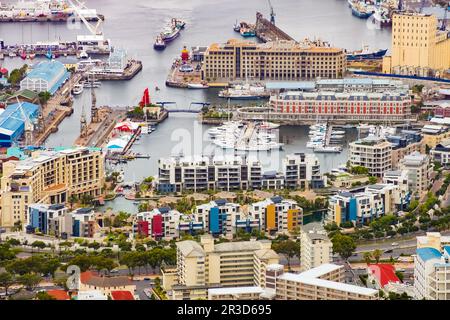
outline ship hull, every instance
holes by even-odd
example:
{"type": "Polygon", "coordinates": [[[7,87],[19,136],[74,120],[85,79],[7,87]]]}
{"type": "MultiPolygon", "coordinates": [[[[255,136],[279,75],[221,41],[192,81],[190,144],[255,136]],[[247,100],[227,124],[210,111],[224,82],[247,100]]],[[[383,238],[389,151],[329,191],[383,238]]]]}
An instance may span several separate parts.
{"type": "Polygon", "coordinates": [[[353,7],[352,10],[352,15],[357,17],[361,19],[367,19],[374,13],[370,12],[361,12],[357,10],[357,9],[353,7]]]}
{"type": "Polygon", "coordinates": [[[167,36],[163,36],[163,39],[165,43],[170,42],[174,40],[179,37],[180,33],[178,29],[177,31],[176,31],[172,34],[167,36]]]}
{"type": "Polygon", "coordinates": [[[387,49],[383,50],[380,50],[376,52],[367,53],[361,54],[351,54],[347,55],[347,59],[348,61],[361,60],[371,60],[382,59],[385,55],[387,53],[387,49]]]}
{"type": "Polygon", "coordinates": [[[153,46],[154,49],[158,51],[161,51],[165,49],[166,47],[166,45],[164,44],[156,44],[156,42],[153,46]]]}

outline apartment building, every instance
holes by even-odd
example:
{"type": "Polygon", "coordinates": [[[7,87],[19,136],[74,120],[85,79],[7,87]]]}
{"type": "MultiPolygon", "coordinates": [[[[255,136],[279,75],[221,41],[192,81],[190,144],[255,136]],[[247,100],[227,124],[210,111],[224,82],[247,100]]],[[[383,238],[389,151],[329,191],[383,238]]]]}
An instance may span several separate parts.
{"type": "Polygon", "coordinates": [[[91,208],[79,208],[71,213],[72,217],[72,236],[77,237],[82,237],[93,238],[96,231],[97,223],[95,217],[95,211],[91,208]]]}
{"type": "Polygon", "coordinates": [[[262,167],[259,161],[249,158],[244,158],[235,156],[227,157],[222,157],[216,156],[211,158],[204,156],[194,156],[190,157],[163,159],[159,159],[159,163],[157,189],[161,192],[178,192],[189,191],[198,192],[210,190],[221,190],[228,191],[261,187],[262,167]]]}
{"type": "Polygon", "coordinates": [[[349,144],[349,160],[351,166],[363,166],[369,170],[369,174],[378,177],[382,177],[385,172],[392,169],[392,144],[383,138],[370,136],[356,141],[349,144]]]}
{"type": "Polygon", "coordinates": [[[438,232],[427,232],[425,236],[418,236],[417,239],[417,247],[418,249],[423,248],[434,248],[440,252],[443,252],[444,247],[446,246],[450,246],[450,236],[445,236],[438,232]]]}
{"type": "Polygon", "coordinates": [[[159,240],[163,239],[168,241],[179,238],[183,234],[194,234],[199,231],[204,231],[204,224],[196,219],[195,215],[189,214],[183,214],[176,210],[173,210],[169,207],[160,207],[147,212],[140,212],[134,215],[133,226],[133,232],[135,236],[140,236],[145,238],[150,236],[154,239],[159,240]]]}
{"type": "MultiPolygon", "coordinates": [[[[265,280],[261,277],[265,275],[266,267],[271,264],[278,263],[278,255],[272,250],[270,241],[258,241],[254,240],[243,242],[228,242],[217,244],[214,243],[214,238],[210,235],[202,235],[200,244],[194,241],[189,240],[176,243],[177,247],[177,284],[171,287],[172,299],[177,300],[191,299],[193,295],[197,297],[207,297],[207,289],[219,287],[238,287],[259,286],[264,285],[265,280]]],[[[170,289],[165,286],[166,290],[170,289]]]]}
{"type": "Polygon", "coordinates": [[[436,162],[442,165],[443,166],[450,166],[450,139],[446,139],[440,143],[435,146],[430,152],[431,162],[436,162]]]}
{"type": "MultiPolygon", "coordinates": [[[[55,235],[60,234],[60,226],[58,222],[60,221],[64,222],[65,221],[64,217],[68,216],[68,209],[63,205],[34,204],[28,205],[28,218],[26,222],[26,229],[28,233],[40,232],[46,234],[53,234],[55,235]],[[59,219],[61,216],[61,220],[59,219]]],[[[71,228],[71,224],[69,222],[67,226],[71,228]]],[[[70,216],[67,220],[71,220],[70,216]]],[[[65,227],[61,229],[65,231],[65,227]]]]}
{"type": "Polygon", "coordinates": [[[388,56],[383,59],[383,72],[408,75],[427,76],[439,76],[450,67],[450,40],[448,37],[448,32],[440,30],[437,17],[433,15],[419,13],[404,12],[392,14],[392,35],[391,56],[388,56]]]}
{"type": "Polygon", "coordinates": [[[235,191],[235,190],[270,189],[276,190],[286,188],[322,188],[326,183],[324,176],[320,174],[320,165],[318,160],[314,155],[292,154],[283,159],[283,172],[262,172],[262,164],[257,160],[249,157],[229,156],[224,157],[220,156],[210,157],[200,156],[177,158],[159,159],[158,177],[156,182],[158,191],[165,193],[170,193],[188,191],[198,192],[210,190],[235,191]]]}
{"type": "Polygon", "coordinates": [[[333,254],[332,247],[332,243],[328,236],[326,231],[321,223],[314,222],[301,226],[300,239],[301,243],[300,258],[300,266],[302,271],[306,271],[320,266],[321,265],[331,263],[333,254]]]}
{"type": "Polygon", "coordinates": [[[329,205],[327,215],[327,222],[334,222],[338,224],[349,221],[360,224],[369,222],[386,214],[392,214],[405,209],[409,204],[411,197],[410,192],[397,185],[385,184],[377,184],[366,187],[364,192],[358,192],[354,193],[348,192],[344,192],[334,195],[329,198],[329,205]]]}
{"type": "Polygon", "coordinates": [[[303,211],[294,200],[284,199],[279,196],[274,196],[276,197],[269,198],[262,201],[250,204],[249,209],[249,216],[256,220],[260,220],[261,229],[271,234],[280,233],[288,234],[294,231],[303,224],[303,211]]]}
{"type": "Polygon", "coordinates": [[[100,150],[91,150],[87,148],[76,148],[57,151],[35,151],[30,158],[19,161],[10,161],[3,164],[3,175],[1,179],[1,218],[0,225],[4,227],[12,227],[17,222],[25,223],[27,219],[28,205],[34,203],[59,204],[67,204],[72,196],[81,197],[87,195],[95,198],[103,195],[104,175],[104,157],[100,150]]]}
{"type": "Polygon", "coordinates": [[[271,113],[278,115],[283,116],[287,119],[315,119],[319,118],[324,121],[329,120],[339,120],[370,121],[377,120],[398,121],[411,118],[411,98],[409,94],[402,92],[386,92],[382,93],[376,92],[344,92],[322,91],[313,92],[301,91],[289,91],[270,96],[270,105],[271,113]]]}
{"type": "Polygon", "coordinates": [[[430,158],[428,155],[419,153],[420,152],[415,152],[411,154],[406,156],[400,161],[399,166],[400,170],[408,170],[408,183],[409,187],[412,192],[417,192],[419,195],[429,190],[432,168],[430,164],[430,158]]]}
{"type": "Polygon", "coordinates": [[[317,188],[323,188],[326,183],[324,177],[320,171],[320,163],[318,159],[314,154],[294,153],[295,154],[290,154],[283,158],[282,165],[285,182],[284,183],[285,188],[298,188],[302,189],[317,188]]]}
{"type": "Polygon", "coordinates": [[[233,39],[224,44],[215,43],[209,46],[204,55],[202,70],[203,79],[207,81],[227,81],[239,79],[268,80],[292,80],[321,78],[340,78],[344,75],[346,67],[346,56],[344,50],[339,48],[334,48],[320,41],[311,41],[307,40],[300,42],[281,40],[259,44],[254,42],[233,39]]]}
{"type": "Polygon", "coordinates": [[[386,171],[383,176],[383,183],[385,184],[389,184],[399,186],[401,191],[407,191],[409,190],[408,181],[408,170],[395,170],[391,171],[386,171]]]}
{"type": "Polygon", "coordinates": [[[324,264],[320,266],[298,274],[285,272],[282,265],[273,264],[267,267],[266,290],[275,293],[275,299],[280,300],[378,300],[378,290],[361,287],[344,283],[344,266],[329,264],[324,264]]]}
{"type": "Polygon", "coordinates": [[[432,149],[445,140],[450,139],[450,128],[446,126],[440,125],[435,125],[429,124],[431,125],[425,125],[421,130],[424,139],[424,143],[430,148],[432,149]]]}
{"type": "Polygon", "coordinates": [[[388,142],[392,143],[392,169],[398,169],[398,165],[401,159],[410,154],[414,152],[425,153],[426,151],[426,145],[423,138],[420,132],[403,130],[401,134],[393,136],[389,136],[386,138],[388,142]]]}
{"type": "Polygon", "coordinates": [[[450,246],[444,246],[442,251],[432,247],[426,247],[418,248],[414,257],[414,290],[416,299],[437,300],[450,300],[450,246]]]}

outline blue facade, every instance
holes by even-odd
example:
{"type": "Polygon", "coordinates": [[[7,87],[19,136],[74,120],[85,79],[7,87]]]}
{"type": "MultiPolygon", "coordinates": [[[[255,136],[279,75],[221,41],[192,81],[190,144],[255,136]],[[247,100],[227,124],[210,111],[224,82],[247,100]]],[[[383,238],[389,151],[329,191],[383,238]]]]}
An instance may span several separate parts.
{"type": "Polygon", "coordinates": [[[48,217],[47,212],[48,211],[40,210],[37,208],[30,208],[29,215],[30,226],[35,230],[39,230],[40,232],[47,233],[47,221],[48,217]]]}
{"type": "Polygon", "coordinates": [[[221,233],[220,224],[220,218],[219,209],[218,207],[214,207],[210,209],[209,218],[209,222],[210,232],[214,234],[216,234],[221,233]]]}
{"type": "Polygon", "coordinates": [[[72,233],[74,237],[80,237],[80,221],[75,219],[73,221],[72,233]]]}
{"type": "Polygon", "coordinates": [[[356,221],[357,219],[357,202],[355,198],[351,198],[349,202],[349,211],[348,209],[349,216],[349,220],[352,221],[356,221]]]}
{"type": "MultiPolygon", "coordinates": [[[[21,110],[20,109],[20,105],[17,103],[8,106],[5,110],[0,116],[0,146],[5,147],[9,147],[20,138],[23,134],[25,130],[25,120],[21,110]]],[[[39,109],[37,105],[27,102],[23,102],[21,105],[26,117],[32,121],[36,119],[38,115],[39,109]]]]}

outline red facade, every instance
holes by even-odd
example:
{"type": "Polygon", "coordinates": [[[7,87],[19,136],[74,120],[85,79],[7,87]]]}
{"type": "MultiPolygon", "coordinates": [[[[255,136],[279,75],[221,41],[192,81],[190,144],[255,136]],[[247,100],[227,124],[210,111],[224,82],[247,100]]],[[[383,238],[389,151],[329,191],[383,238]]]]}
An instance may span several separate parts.
{"type": "Polygon", "coordinates": [[[152,236],[156,238],[157,237],[162,237],[163,235],[163,220],[162,215],[158,214],[158,215],[153,216],[152,221],[152,236]]]}
{"type": "Polygon", "coordinates": [[[138,234],[142,236],[147,237],[149,236],[149,222],[147,221],[139,221],[137,224],[137,230],[138,234]]]}
{"type": "Polygon", "coordinates": [[[450,117],[450,107],[437,107],[435,110],[435,115],[438,116],[446,117],[450,117]]]}

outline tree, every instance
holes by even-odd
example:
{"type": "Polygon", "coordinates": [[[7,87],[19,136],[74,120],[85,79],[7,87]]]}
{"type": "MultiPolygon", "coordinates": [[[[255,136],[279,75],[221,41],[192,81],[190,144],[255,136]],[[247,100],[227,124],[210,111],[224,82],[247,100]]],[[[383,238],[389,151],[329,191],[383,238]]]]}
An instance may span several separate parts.
{"type": "Polygon", "coordinates": [[[367,264],[371,264],[370,263],[372,259],[372,253],[370,252],[364,252],[363,256],[364,260],[367,264]]]}
{"type": "Polygon", "coordinates": [[[351,237],[346,235],[342,235],[341,233],[336,233],[332,239],[333,247],[333,251],[338,254],[345,260],[347,260],[353,253],[356,248],[355,240],[351,237]]]}
{"type": "Polygon", "coordinates": [[[383,251],[379,249],[375,249],[372,253],[373,258],[375,259],[376,263],[379,263],[381,257],[383,253],[383,251]]]}
{"type": "Polygon", "coordinates": [[[376,184],[378,180],[375,176],[370,176],[369,179],[369,183],[372,184],[376,184]]]}
{"type": "Polygon", "coordinates": [[[298,256],[300,252],[300,243],[290,240],[282,240],[284,241],[277,242],[272,244],[272,249],[277,253],[285,255],[287,260],[288,265],[288,269],[290,269],[290,259],[294,257],[294,256],[298,256]]]}
{"type": "Polygon", "coordinates": [[[36,288],[42,279],[43,278],[39,275],[34,273],[28,273],[19,277],[19,283],[21,283],[27,290],[32,291],[36,288]]]}
{"type": "Polygon", "coordinates": [[[8,260],[12,260],[14,259],[16,255],[14,251],[11,249],[11,245],[8,243],[3,243],[5,244],[0,244],[0,262],[3,262],[8,260]]]}
{"type": "Polygon", "coordinates": [[[41,91],[38,95],[39,97],[39,101],[42,106],[46,105],[48,101],[49,99],[50,101],[51,96],[50,92],[46,91],[42,92],[41,91]]]}
{"type": "Polygon", "coordinates": [[[5,290],[5,295],[8,296],[8,290],[14,283],[14,278],[12,274],[8,272],[4,272],[0,273],[0,287],[4,288],[5,290]]]}
{"type": "Polygon", "coordinates": [[[56,300],[56,298],[50,295],[45,291],[39,291],[36,296],[37,299],[40,300],[56,300]]]}
{"type": "Polygon", "coordinates": [[[46,244],[42,241],[37,240],[35,241],[30,245],[34,248],[38,248],[38,253],[40,249],[44,249],[46,246],[46,244]]]}

